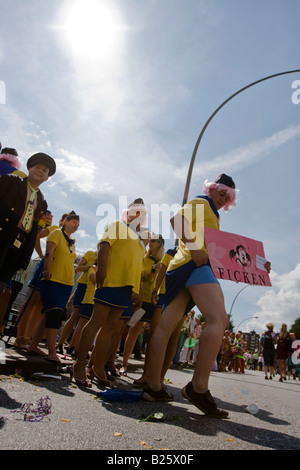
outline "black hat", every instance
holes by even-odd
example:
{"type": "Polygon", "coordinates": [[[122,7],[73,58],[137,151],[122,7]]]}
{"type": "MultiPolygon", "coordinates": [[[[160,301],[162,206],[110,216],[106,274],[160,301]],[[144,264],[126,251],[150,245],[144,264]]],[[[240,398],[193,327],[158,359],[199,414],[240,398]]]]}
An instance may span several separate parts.
{"type": "Polygon", "coordinates": [[[65,220],[78,220],[79,222],[79,215],[77,214],[73,211],[72,211],[66,215],[64,219],[65,220]]]}
{"type": "Polygon", "coordinates": [[[235,188],[235,184],[230,176],[227,175],[223,173],[222,174],[218,176],[218,177],[215,181],[215,183],[223,184],[231,188],[235,188]]]}
{"type": "Polygon", "coordinates": [[[1,149],[1,154],[8,154],[16,156],[18,156],[17,150],[13,148],[10,148],[6,147],[1,149]]]}
{"type": "Polygon", "coordinates": [[[138,198],[136,199],[131,203],[130,203],[128,207],[132,207],[134,205],[144,205],[144,202],[142,198],[138,198]]]}
{"type": "Polygon", "coordinates": [[[34,166],[39,163],[43,164],[49,168],[49,176],[52,176],[56,171],[56,164],[53,158],[48,155],[44,153],[36,153],[29,158],[27,162],[27,167],[28,169],[34,166]]]}

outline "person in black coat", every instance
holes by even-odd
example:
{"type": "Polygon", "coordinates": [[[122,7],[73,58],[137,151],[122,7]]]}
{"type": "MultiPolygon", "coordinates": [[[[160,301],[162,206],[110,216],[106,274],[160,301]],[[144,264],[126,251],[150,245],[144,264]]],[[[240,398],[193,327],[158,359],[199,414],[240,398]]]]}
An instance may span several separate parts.
{"type": "Polygon", "coordinates": [[[22,178],[12,174],[8,174],[0,177],[0,244],[1,248],[0,253],[0,295],[4,290],[6,285],[18,269],[26,269],[33,253],[35,242],[39,227],[39,220],[47,215],[47,203],[38,187],[56,172],[56,163],[49,155],[42,153],[38,153],[31,156],[27,161],[28,177],[22,178]]]}

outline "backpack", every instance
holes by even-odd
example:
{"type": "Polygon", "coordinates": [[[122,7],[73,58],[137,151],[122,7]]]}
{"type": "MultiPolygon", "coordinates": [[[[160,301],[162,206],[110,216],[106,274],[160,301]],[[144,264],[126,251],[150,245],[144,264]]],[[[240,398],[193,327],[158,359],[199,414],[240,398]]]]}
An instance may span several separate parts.
{"type": "Polygon", "coordinates": [[[272,337],[272,333],[268,331],[264,333],[261,339],[261,342],[263,349],[268,350],[273,349],[274,347],[273,339],[272,337]]]}

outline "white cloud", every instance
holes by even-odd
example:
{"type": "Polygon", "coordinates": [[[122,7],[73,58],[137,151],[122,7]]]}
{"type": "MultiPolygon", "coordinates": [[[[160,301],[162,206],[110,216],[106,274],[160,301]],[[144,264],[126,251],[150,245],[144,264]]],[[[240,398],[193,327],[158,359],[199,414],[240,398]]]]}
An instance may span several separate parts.
{"type": "Polygon", "coordinates": [[[76,236],[80,238],[92,238],[90,234],[89,234],[83,229],[78,229],[76,232],[76,236]]]}
{"type": "Polygon", "coordinates": [[[280,326],[282,323],[286,323],[289,329],[295,321],[300,315],[300,263],[298,263],[294,269],[287,273],[280,275],[272,272],[270,276],[273,288],[267,291],[256,303],[260,310],[257,310],[256,314],[259,318],[248,323],[247,328],[254,329],[257,331],[262,331],[265,327],[266,323],[271,322],[275,324],[275,330],[279,331],[280,326]]]}
{"type": "Polygon", "coordinates": [[[290,141],[300,136],[300,127],[299,123],[294,125],[291,125],[281,130],[277,131],[270,136],[263,139],[253,141],[241,147],[234,149],[226,154],[215,158],[215,159],[205,162],[201,162],[201,165],[195,166],[194,172],[194,176],[212,173],[219,171],[220,166],[225,171],[237,171],[248,166],[269,155],[276,149],[290,141]]]}

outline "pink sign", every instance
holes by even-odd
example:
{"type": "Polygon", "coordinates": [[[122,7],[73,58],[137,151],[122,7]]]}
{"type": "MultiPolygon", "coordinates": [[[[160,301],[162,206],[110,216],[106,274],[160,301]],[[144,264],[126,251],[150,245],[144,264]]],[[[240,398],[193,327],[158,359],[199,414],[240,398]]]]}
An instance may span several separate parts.
{"type": "Polygon", "coordinates": [[[222,279],[254,285],[265,286],[271,286],[269,275],[264,265],[267,261],[264,252],[263,243],[246,237],[209,228],[204,228],[205,241],[211,266],[215,275],[218,279],[222,279]]]}

